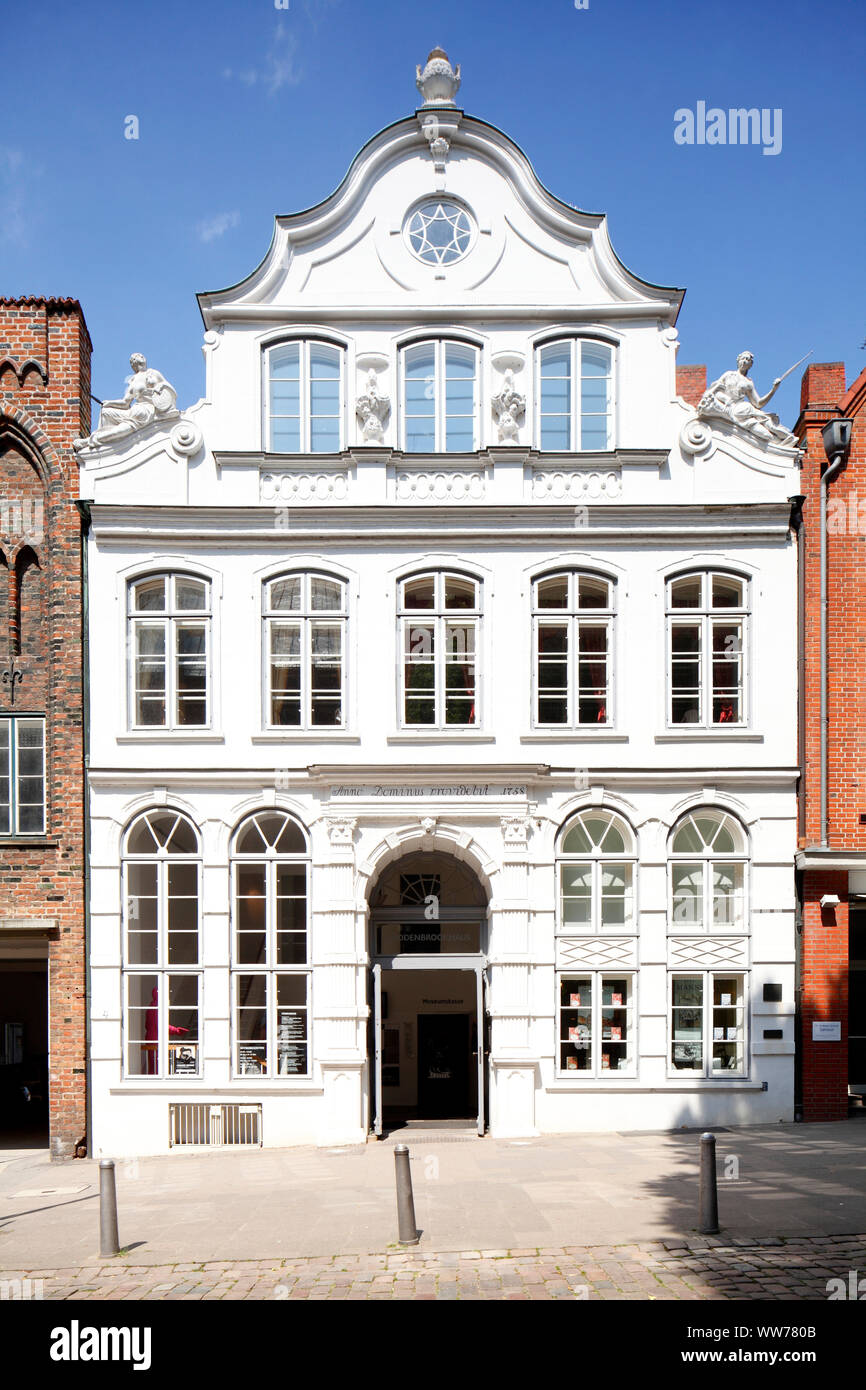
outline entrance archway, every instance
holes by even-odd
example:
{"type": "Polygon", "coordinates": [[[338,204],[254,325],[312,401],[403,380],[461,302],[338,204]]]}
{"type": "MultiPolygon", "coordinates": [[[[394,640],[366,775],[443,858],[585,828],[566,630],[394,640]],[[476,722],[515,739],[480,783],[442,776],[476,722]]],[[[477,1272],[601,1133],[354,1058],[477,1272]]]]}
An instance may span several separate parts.
{"type": "Polygon", "coordinates": [[[476,873],[453,855],[433,849],[412,851],[385,866],[370,892],[371,1026],[369,1044],[372,1131],[377,1134],[407,1125],[433,1123],[474,1124],[482,1135],[486,1125],[486,1044],[484,983],[488,896],[476,873]]]}

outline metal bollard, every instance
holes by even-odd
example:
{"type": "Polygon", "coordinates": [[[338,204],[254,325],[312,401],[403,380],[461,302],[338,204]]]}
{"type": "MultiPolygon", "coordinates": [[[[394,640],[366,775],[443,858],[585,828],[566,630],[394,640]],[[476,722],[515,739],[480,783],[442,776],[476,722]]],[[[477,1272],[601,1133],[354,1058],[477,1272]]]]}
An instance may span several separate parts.
{"type": "Polygon", "coordinates": [[[99,1165],[99,1256],[116,1256],[119,1252],[119,1248],[115,1169],[114,1159],[100,1159],[99,1165]]]}
{"type": "Polygon", "coordinates": [[[701,1137],[700,1146],[700,1209],[699,1230],[701,1234],[715,1234],[719,1232],[715,1136],[710,1132],[705,1132],[701,1137]]]}
{"type": "Polygon", "coordinates": [[[400,1144],[395,1147],[395,1161],[398,1217],[398,1242],[402,1245],[417,1245],[421,1236],[416,1227],[409,1150],[405,1144],[400,1144]]]}

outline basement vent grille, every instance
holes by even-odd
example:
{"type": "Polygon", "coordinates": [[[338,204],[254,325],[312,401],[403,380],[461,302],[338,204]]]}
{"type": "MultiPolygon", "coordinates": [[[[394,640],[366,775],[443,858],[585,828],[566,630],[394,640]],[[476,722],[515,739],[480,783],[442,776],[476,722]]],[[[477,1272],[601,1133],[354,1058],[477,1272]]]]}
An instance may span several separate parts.
{"type": "Polygon", "coordinates": [[[180,1103],[169,1105],[170,1146],[188,1145],[217,1147],[247,1145],[261,1145],[261,1105],[180,1103]]]}

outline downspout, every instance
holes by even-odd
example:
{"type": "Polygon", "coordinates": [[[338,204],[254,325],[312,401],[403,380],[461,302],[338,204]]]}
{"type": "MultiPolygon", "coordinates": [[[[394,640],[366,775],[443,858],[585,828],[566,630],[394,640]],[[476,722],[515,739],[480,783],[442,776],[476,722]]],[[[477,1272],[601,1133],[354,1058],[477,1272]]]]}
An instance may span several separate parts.
{"type": "Polygon", "coordinates": [[[84,833],[83,838],[84,860],[84,902],[85,996],[85,1070],[86,1136],[88,1157],[93,1157],[91,1035],[91,1004],[92,998],[90,905],[91,901],[89,752],[90,754],[90,675],[89,652],[89,533],[92,515],[87,501],[75,501],[82,523],[81,580],[82,602],[82,684],[84,833]]]}
{"type": "Polygon", "coordinates": [[[827,538],[826,533],[828,488],[844,465],[846,456],[843,451],[834,455],[821,477],[820,484],[820,846],[826,849],[828,836],[828,717],[827,660],[827,629],[828,611],[827,572],[827,538]]]}
{"type": "MultiPolygon", "coordinates": [[[[788,499],[791,504],[790,524],[796,535],[798,575],[797,579],[798,649],[798,755],[799,777],[798,808],[798,842],[802,842],[805,832],[805,776],[806,772],[805,739],[805,539],[802,507],[807,498],[803,495],[796,495],[788,499]]],[[[803,874],[795,871],[795,999],[794,1036],[800,1040],[802,1025],[802,940],[803,918],[803,874]]],[[[797,1044],[794,1056],[794,1122],[802,1122],[802,1048],[797,1044]]]]}

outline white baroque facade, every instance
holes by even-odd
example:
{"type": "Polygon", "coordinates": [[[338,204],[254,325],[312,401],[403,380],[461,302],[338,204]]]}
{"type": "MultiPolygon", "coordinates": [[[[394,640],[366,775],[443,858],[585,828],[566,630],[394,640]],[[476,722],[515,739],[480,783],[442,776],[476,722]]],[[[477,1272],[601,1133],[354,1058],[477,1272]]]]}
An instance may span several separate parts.
{"type": "Polygon", "coordinates": [[[509,138],[456,108],[447,60],[436,57],[422,108],[369,140],[334,194],[312,210],[279,218],[266,260],[236,287],[201,295],[207,395],[183,413],[148,408],[147,371],[140,367],[142,410],[115,401],[108,428],[80,445],[82,494],[90,513],[92,1072],[96,1150],[141,1155],[186,1142],[353,1143],[409,1118],[462,1118],[497,1136],[775,1122],[794,1114],[795,560],[788,499],[799,491],[797,450],[726,421],[706,422],[675,393],[676,320],[683,293],[641,281],[614,256],[604,217],[576,211],[547,192],[509,138]]]}

